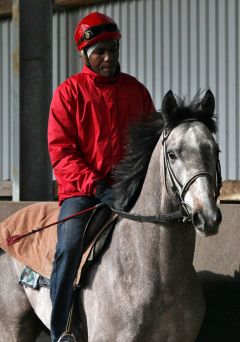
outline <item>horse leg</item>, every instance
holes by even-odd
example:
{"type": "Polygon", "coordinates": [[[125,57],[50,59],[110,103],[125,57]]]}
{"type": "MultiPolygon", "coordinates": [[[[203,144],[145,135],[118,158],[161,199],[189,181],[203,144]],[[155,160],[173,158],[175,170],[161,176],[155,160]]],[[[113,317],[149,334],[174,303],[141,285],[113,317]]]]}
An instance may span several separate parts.
{"type": "Polygon", "coordinates": [[[42,325],[40,321],[36,316],[28,300],[23,288],[18,283],[18,276],[15,269],[13,260],[6,254],[5,254],[0,257],[1,272],[0,291],[0,342],[34,342],[42,329],[42,325]]]}

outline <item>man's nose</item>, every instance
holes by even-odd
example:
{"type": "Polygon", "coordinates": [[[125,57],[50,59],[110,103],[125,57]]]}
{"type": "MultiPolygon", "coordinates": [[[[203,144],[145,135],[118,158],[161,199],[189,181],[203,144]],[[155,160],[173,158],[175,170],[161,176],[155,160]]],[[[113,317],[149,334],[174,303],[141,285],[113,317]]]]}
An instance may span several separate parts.
{"type": "Polygon", "coordinates": [[[109,51],[105,51],[104,56],[104,61],[107,61],[112,59],[112,55],[114,55],[109,51]]]}

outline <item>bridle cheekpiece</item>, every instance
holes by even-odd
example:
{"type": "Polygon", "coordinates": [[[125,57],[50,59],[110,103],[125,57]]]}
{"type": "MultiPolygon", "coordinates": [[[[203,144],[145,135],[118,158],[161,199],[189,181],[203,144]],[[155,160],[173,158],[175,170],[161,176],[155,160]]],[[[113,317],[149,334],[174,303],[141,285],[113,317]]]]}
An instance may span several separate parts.
{"type": "MultiPolygon", "coordinates": [[[[174,200],[178,202],[182,210],[183,214],[183,222],[190,222],[192,219],[192,215],[189,209],[188,205],[184,200],[185,195],[192,184],[197,178],[201,177],[205,177],[209,178],[214,188],[215,199],[217,199],[220,193],[220,190],[222,185],[221,170],[219,158],[217,159],[216,170],[216,180],[208,172],[204,171],[198,171],[191,176],[185,183],[186,184],[181,184],[180,182],[174,173],[171,167],[167,151],[167,147],[166,142],[174,127],[171,129],[169,129],[165,126],[163,130],[163,137],[162,142],[163,148],[164,170],[164,177],[165,185],[168,195],[174,200]],[[169,194],[167,182],[167,174],[171,184],[171,189],[173,196],[169,194]]],[[[188,118],[180,123],[188,122],[199,121],[199,120],[192,118],[188,118]]]]}

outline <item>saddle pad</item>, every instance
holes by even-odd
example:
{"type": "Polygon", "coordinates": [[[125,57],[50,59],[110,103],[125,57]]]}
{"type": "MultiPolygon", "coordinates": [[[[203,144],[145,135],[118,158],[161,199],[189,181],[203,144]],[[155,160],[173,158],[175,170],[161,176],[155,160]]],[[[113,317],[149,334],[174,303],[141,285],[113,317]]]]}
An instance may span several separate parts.
{"type": "Polygon", "coordinates": [[[0,247],[7,253],[36,272],[47,278],[50,277],[52,269],[52,262],[54,257],[57,238],[57,225],[52,226],[44,230],[31,235],[22,239],[18,242],[12,245],[8,246],[6,240],[9,236],[16,235],[20,235],[32,230],[34,228],[41,227],[57,221],[60,209],[57,202],[39,202],[25,207],[12,215],[0,223],[0,247]]]}
{"type": "MultiPolygon", "coordinates": [[[[35,272],[44,277],[50,279],[57,240],[57,224],[23,238],[19,241],[9,246],[7,244],[6,239],[11,236],[24,234],[38,228],[57,222],[60,208],[56,202],[40,202],[25,207],[12,215],[0,223],[0,248],[13,257],[35,272]]],[[[107,206],[95,209],[87,225],[86,244],[86,249],[83,255],[75,283],[78,284],[82,273],[93,261],[101,252],[106,241],[114,226],[114,222],[117,215],[112,212],[107,206]]]]}

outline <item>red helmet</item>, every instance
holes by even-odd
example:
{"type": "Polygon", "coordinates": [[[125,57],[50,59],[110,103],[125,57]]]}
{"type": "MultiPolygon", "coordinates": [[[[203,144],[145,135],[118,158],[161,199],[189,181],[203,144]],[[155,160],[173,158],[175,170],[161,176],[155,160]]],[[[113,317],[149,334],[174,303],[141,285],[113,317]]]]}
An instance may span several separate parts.
{"type": "Polygon", "coordinates": [[[121,36],[117,25],[111,18],[104,14],[96,12],[92,12],[81,20],[78,24],[75,31],[74,39],[76,43],[78,50],[81,50],[88,46],[90,46],[100,41],[107,40],[120,40],[121,36]]]}

